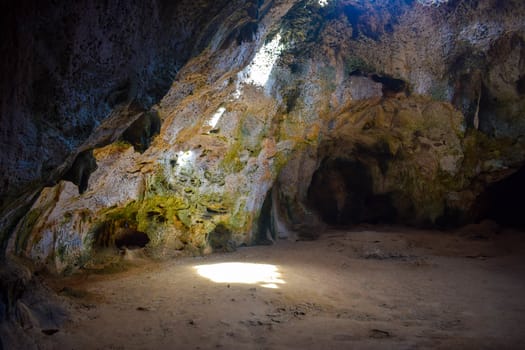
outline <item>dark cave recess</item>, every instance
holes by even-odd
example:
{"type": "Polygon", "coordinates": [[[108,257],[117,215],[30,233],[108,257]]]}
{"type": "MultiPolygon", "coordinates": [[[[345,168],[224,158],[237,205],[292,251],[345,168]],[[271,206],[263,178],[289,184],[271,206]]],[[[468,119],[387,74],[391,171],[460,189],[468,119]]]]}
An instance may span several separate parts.
{"type": "Polygon", "coordinates": [[[389,224],[396,223],[397,212],[392,204],[390,194],[374,194],[373,190],[372,177],[369,170],[365,164],[357,160],[347,160],[337,159],[335,160],[326,160],[314,174],[308,192],[309,205],[317,212],[325,223],[335,226],[344,226],[362,223],[381,224],[389,224]]]}
{"type": "Polygon", "coordinates": [[[115,246],[119,249],[123,249],[124,247],[130,249],[136,249],[145,247],[150,241],[149,237],[146,233],[134,230],[130,230],[126,232],[121,236],[116,238],[115,241],[115,246]]]}
{"type": "Polygon", "coordinates": [[[525,230],[525,166],[523,166],[509,176],[499,181],[489,185],[484,192],[479,195],[476,202],[475,211],[478,221],[485,219],[493,220],[501,226],[525,230]]]}
{"type": "MultiPolygon", "coordinates": [[[[357,160],[336,159],[332,160],[324,160],[312,178],[308,191],[308,206],[315,211],[326,224],[333,226],[351,226],[361,224],[397,224],[413,226],[413,223],[406,221],[396,208],[393,193],[374,193],[371,173],[365,162],[357,160]]],[[[500,181],[488,185],[484,191],[480,194],[469,212],[463,212],[449,208],[445,208],[443,215],[434,222],[428,222],[417,226],[441,229],[454,229],[470,223],[476,223],[485,220],[492,220],[502,227],[525,230],[525,165],[518,170],[500,181]]]]}
{"type": "Polygon", "coordinates": [[[118,220],[109,220],[104,222],[97,230],[95,234],[95,238],[94,247],[97,249],[103,249],[107,248],[120,250],[124,248],[131,249],[145,248],[150,241],[149,236],[144,232],[138,230],[136,222],[122,219],[118,220]]]}

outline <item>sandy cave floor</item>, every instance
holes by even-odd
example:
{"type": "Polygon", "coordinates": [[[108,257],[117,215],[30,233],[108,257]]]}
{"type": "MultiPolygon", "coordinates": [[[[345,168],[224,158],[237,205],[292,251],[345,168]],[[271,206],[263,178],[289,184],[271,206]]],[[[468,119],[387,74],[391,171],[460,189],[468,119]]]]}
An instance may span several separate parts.
{"type": "Polygon", "coordinates": [[[486,236],[467,235],[400,228],[370,226],[351,230],[329,230],[317,241],[279,241],[275,245],[241,248],[234,252],[195,258],[183,258],[160,263],[144,263],[138,260],[138,266],[120,273],[85,275],[49,282],[57,291],[68,291],[72,320],[53,335],[38,334],[36,340],[41,349],[386,349],[525,349],[525,235],[516,231],[486,236]],[[198,271],[212,274],[218,283],[200,275],[198,271]]]}

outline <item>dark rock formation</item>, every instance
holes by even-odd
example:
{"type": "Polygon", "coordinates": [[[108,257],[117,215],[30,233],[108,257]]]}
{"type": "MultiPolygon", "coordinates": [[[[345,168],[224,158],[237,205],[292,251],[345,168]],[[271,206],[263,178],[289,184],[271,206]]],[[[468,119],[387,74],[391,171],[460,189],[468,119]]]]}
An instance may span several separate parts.
{"type": "Polygon", "coordinates": [[[158,115],[155,111],[151,111],[143,114],[132,123],[124,132],[122,136],[122,139],[130,143],[134,146],[135,150],[142,153],[149,147],[152,138],[160,132],[161,121],[158,115]]]}
{"type": "Polygon", "coordinates": [[[72,182],[77,185],[79,190],[79,194],[84,193],[87,188],[90,175],[97,169],[96,160],[93,156],[93,150],[88,150],[78,154],[70,168],[65,174],[63,179],[72,182]]]}

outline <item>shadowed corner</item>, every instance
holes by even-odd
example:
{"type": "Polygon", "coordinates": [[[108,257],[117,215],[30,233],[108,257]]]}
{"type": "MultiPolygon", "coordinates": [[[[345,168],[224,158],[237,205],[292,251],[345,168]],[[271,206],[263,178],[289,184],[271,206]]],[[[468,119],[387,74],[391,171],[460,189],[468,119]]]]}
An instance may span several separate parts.
{"type": "Polygon", "coordinates": [[[229,262],[231,263],[220,263],[194,266],[198,274],[203,277],[208,279],[213,282],[218,283],[228,283],[251,284],[255,284],[265,288],[275,289],[279,288],[279,285],[287,283],[282,278],[282,276],[277,266],[268,264],[229,262]]]}

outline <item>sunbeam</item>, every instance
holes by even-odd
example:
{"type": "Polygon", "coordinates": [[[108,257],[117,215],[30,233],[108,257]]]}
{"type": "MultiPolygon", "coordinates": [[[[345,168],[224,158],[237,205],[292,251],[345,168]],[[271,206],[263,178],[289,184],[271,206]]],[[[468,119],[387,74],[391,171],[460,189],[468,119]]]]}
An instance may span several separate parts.
{"type": "Polygon", "coordinates": [[[231,262],[229,263],[223,263],[204,265],[199,265],[194,267],[199,275],[208,279],[216,283],[228,283],[251,284],[255,284],[265,288],[277,289],[279,284],[283,284],[285,283],[276,265],[265,264],[247,263],[231,262]]]}

